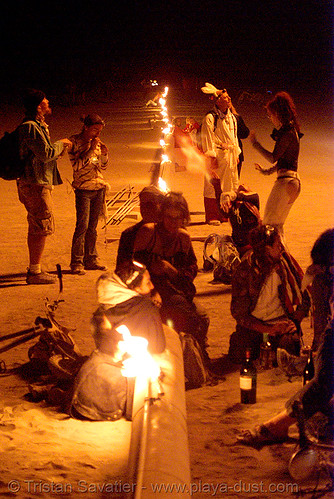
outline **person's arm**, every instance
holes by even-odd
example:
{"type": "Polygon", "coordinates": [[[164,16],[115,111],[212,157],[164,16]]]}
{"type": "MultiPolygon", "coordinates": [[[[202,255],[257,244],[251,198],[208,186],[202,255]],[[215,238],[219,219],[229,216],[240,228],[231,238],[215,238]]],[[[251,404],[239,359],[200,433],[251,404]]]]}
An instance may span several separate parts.
{"type": "Polygon", "coordinates": [[[212,113],[208,113],[203,120],[201,131],[202,149],[205,155],[211,158],[216,158],[215,138],[214,127],[214,117],[212,113]]]}
{"type": "Polygon", "coordinates": [[[70,146],[71,142],[67,139],[63,139],[55,142],[52,144],[44,135],[40,130],[38,126],[32,122],[28,122],[21,125],[20,133],[20,137],[23,144],[30,150],[31,150],[38,160],[45,163],[52,161],[56,159],[63,153],[65,148],[70,146]]]}
{"type": "Polygon", "coordinates": [[[95,152],[95,149],[98,145],[100,152],[99,156],[100,158],[100,162],[99,167],[104,170],[107,168],[108,160],[108,149],[106,145],[98,138],[94,140],[93,141],[91,146],[95,152]]]}
{"type": "Polygon", "coordinates": [[[193,281],[197,275],[198,269],[197,260],[191,241],[189,234],[184,230],[181,234],[183,251],[178,254],[179,261],[176,264],[178,272],[177,279],[182,282],[187,281],[193,281]]]}
{"type": "Polygon", "coordinates": [[[152,263],[152,254],[154,231],[154,224],[145,224],[139,229],[136,235],[133,246],[133,256],[134,260],[139,262],[143,264],[147,267],[149,271],[152,263]]]}
{"type": "Polygon", "coordinates": [[[257,140],[256,135],[254,131],[250,131],[249,138],[252,145],[266,160],[272,164],[276,162],[275,161],[273,153],[264,148],[257,140]]]}
{"type": "Polygon", "coordinates": [[[319,274],[314,277],[311,287],[311,292],[313,308],[313,325],[314,333],[313,346],[316,351],[319,347],[325,331],[328,324],[328,320],[331,315],[329,300],[330,292],[331,294],[330,285],[325,278],[324,274],[319,274]]]}
{"type": "Polygon", "coordinates": [[[245,139],[249,136],[250,132],[249,128],[246,125],[243,119],[240,115],[235,115],[237,122],[237,135],[238,139],[245,139]]]}

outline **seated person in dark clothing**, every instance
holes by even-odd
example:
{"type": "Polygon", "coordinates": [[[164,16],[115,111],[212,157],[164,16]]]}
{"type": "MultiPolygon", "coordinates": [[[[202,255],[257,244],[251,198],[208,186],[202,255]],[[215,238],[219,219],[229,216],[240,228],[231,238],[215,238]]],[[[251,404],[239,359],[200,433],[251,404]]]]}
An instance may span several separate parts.
{"type": "Polygon", "coordinates": [[[164,197],[164,193],[155,186],[150,184],[150,186],[143,188],[139,194],[140,206],[140,212],[142,220],[122,232],[119,243],[116,264],[116,269],[120,268],[126,263],[132,262],[133,256],[133,247],[137,232],[145,223],[154,223],[159,220],[160,210],[164,197]]]}
{"type": "Polygon", "coordinates": [[[106,342],[106,348],[101,350],[98,348],[94,350],[82,366],[74,381],[73,393],[69,413],[74,417],[78,419],[85,419],[97,421],[104,421],[108,420],[113,421],[117,420],[124,416],[127,411],[126,405],[129,387],[127,378],[122,375],[122,360],[125,352],[119,347],[123,338],[121,334],[111,327],[101,309],[98,313],[95,313],[92,321],[95,331],[98,336],[108,336],[108,342],[106,342]]]}
{"type": "Polygon", "coordinates": [[[70,410],[72,417],[94,420],[117,420],[124,416],[129,418],[131,414],[131,408],[128,403],[132,398],[132,391],[133,387],[122,373],[123,361],[126,355],[123,335],[116,329],[122,325],[126,326],[132,336],[138,336],[146,339],[148,343],[147,349],[151,353],[162,353],[165,348],[165,337],[159,312],[148,296],[153,288],[148,271],[144,266],[133,262],[120,272],[120,277],[116,274],[103,274],[98,280],[97,286],[98,298],[100,305],[93,317],[94,337],[96,348],[81,368],[75,380],[70,410]]]}
{"type": "Polygon", "coordinates": [[[220,182],[215,179],[211,179],[211,182],[214,188],[218,208],[223,215],[229,218],[232,229],[232,235],[227,237],[233,242],[241,256],[248,250],[250,249],[249,240],[249,234],[251,230],[258,226],[261,222],[259,196],[256,192],[252,192],[247,186],[240,184],[236,193],[236,197],[234,201],[220,205],[220,201],[222,192],[220,182]]]}
{"type": "Polygon", "coordinates": [[[231,335],[230,341],[229,356],[232,361],[239,363],[244,359],[246,349],[251,349],[251,354],[254,359],[258,358],[264,333],[267,333],[274,348],[280,347],[295,355],[299,355],[300,347],[300,322],[308,313],[310,306],[310,299],[307,289],[302,294],[301,287],[303,273],[297,262],[283,248],[277,229],[269,225],[260,225],[250,232],[250,244],[252,249],[244,255],[233,276],[232,287],[231,314],[237,321],[236,332],[231,335]]]}
{"type": "Polygon", "coordinates": [[[190,218],[188,206],[184,197],[179,193],[170,192],[166,195],[161,208],[161,220],[155,224],[146,224],[138,231],[134,247],[134,258],[146,265],[150,273],[155,290],[161,295],[162,305],[160,311],[163,322],[178,332],[183,332],[192,334],[198,342],[207,361],[208,357],[205,349],[209,320],[205,312],[200,309],[194,302],[196,291],[193,281],[198,272],[197,261],[189,234],[184,228],[190,218]]]}

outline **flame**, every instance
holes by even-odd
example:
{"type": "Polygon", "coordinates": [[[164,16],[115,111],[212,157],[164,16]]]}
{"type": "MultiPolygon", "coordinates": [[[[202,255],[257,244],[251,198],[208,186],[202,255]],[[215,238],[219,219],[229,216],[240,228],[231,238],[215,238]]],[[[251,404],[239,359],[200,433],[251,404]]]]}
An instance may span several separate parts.
{"type": "Polygon", "coordinates": [[[123,360],[122,373],[123,377],[135,377],[138,375],[144,375],[154,381],[158,379],[160,375],[160,367],[147,350],[148,343],[147,339],[140,337],[132,336],[128,328],[124,325],[120,325],[116,329],[123,337],[123,341],[119,341],[119,346],[123,351],[129,355],[129,358],[123,360]]]}
{"type": "Polygon", "coordinates": [[[169,189],[166,182],[161,178],[163,177],[159,177],[158,182],[158,187],[161,191],[165,193],[169,192],[169,189]]]}

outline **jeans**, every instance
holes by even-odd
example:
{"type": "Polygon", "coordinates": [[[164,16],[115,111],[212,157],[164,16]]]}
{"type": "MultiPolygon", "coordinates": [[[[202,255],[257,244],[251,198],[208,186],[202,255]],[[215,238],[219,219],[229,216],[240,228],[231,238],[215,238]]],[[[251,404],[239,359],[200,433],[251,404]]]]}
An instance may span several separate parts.
{"type": "Polygon", "coordinates": [[[76,206],[76,224],[75,231],[73,236],[71,254],[71,266],[81,264],[85,265],[90,265],[96,262],[97,258],[96,242],[97,238],[97,230],[98,219],[103,207],[105,189],[103,188],[98,190],[91,190],[75,189],[76,206]]]}
{"type": "Polygon", "coordinates": [[[283,226],[294,202],[300,194],[301,186],[299,178],[277,178],[275,182],[266,204],[263,219],[263,224],[268,224],[276,226],[282,238],[284,237],[283,226]]]}

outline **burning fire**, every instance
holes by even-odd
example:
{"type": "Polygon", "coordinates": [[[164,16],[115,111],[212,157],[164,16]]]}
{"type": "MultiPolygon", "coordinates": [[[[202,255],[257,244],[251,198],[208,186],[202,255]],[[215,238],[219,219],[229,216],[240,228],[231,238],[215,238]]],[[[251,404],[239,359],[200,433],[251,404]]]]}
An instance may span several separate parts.
{"type": "Polygon", "coordinates": [[[147,350],[148,343],[147,339],[140,337],[132,336],[129,330],[125,325],[120,325],[116,329],[123,337],[123,341],[119,342],[119,346],[129,357],[123,360],[122,375],[125,377],[135,377],[140,374],[145,376],[155,382],[160,377],[160,367],[147,350]]]}
{"type": "MultiPolygon", "coordinates": [[[[160,141],[160,145],[162,149],[161,162],[161,176],[158,182],[158,187],[164,192],[168,192],[168,188],[165,181],[163,180],[164,170],[164,166],[171,162],[170,158],[168,157],[167,150],[168,145],[166,139],[173,131],[173,126],[168,117],[167,98],[169,88],[165,87],[162,97],[158,100],[161,107],[162,120],[166,125],[162,130],[162,137],[160,141]]],[[[187,137],[181,137],[179,139],[181,143],[181,149],[185,159],[187,170],[195,173],[208,174],[208,159],[200,150],[187,140],[187,137]]]]}

